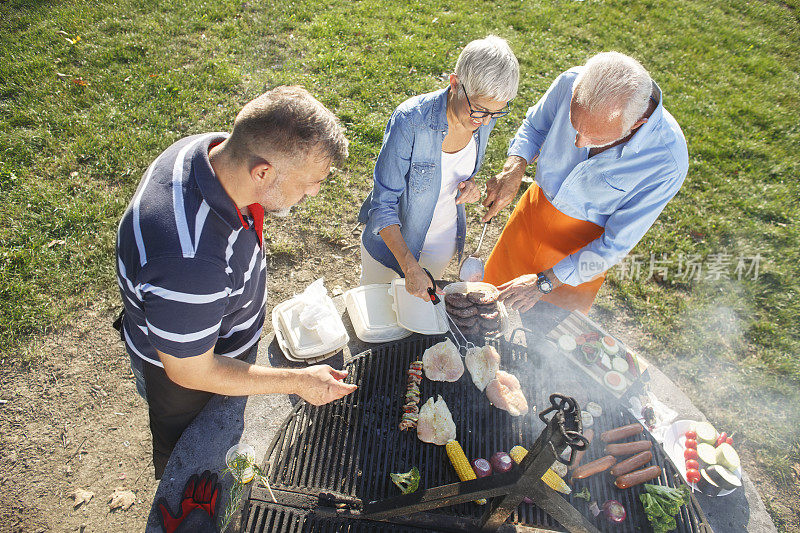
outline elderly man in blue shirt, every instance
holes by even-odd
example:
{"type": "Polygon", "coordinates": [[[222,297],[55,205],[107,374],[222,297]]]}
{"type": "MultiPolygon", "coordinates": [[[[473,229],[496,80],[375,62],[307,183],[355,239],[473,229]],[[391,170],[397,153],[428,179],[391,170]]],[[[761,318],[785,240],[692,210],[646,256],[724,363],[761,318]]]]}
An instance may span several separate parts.
{"type": "Polygon", "coordinates": [[[516,197],[527,165],[536,161],[535,182],[520,199],[486,265],[484,281],[497,285],[506,304],[525,313],[541,300],[568,310],[589,311],[608,269],[620,262],[646,233],[666,205],[679,190],[688,172],[687,144],[678,124],[663,106],[662,91],[639,62],[621,53],[608,52],[595,55],[583,66],[570,69],[559,76],[535,106],[531,107],[510,146],[503,170],[487,182],[484,205],[489,208],[484,220],[489,220],[516,197]]]}

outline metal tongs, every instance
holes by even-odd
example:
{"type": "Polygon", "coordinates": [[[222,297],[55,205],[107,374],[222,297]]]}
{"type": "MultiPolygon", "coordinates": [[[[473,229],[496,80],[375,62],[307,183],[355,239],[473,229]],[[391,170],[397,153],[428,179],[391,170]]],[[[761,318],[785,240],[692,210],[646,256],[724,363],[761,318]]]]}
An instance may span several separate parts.
{"type": "Polygon", "coordinates": [[[472,348],[476,348],[475,344],[467,340],[447,311],[445,305],[438,305],[443,302],[436,291],[436,282],[432,275],[427,269],[423,268],[424,271],[430,279],[433,286],[427,289],[428,294],[436,312],[441,315],[443,313],[450,332],[460,353],[463,347],[464,351],[472,348]]]}

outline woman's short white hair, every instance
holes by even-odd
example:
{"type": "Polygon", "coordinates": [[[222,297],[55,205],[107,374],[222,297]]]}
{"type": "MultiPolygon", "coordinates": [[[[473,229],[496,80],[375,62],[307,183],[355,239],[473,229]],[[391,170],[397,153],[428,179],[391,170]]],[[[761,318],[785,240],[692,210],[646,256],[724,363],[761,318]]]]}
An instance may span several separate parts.
{"type": "Polygon", "coordinates": [[[589,59],[574,83],[573,96],[578,104],[592,114],[605,114],[609,120],[621,115],[623,131],[628,131],[646,112],[652,92],[652,80],[645,68],[636,59],[614,51],[600,53],[589,59]]]}
{"type": "Polygon", "coordinates": [[[500,101],[510,101],[517,95],[519,80],[519,64],[517,59],[505,39],[490,34],[486,38],[472,41],[466,45],[460,54],[455,67],[455,73],[469,95],[481,96],[500,101]]]}

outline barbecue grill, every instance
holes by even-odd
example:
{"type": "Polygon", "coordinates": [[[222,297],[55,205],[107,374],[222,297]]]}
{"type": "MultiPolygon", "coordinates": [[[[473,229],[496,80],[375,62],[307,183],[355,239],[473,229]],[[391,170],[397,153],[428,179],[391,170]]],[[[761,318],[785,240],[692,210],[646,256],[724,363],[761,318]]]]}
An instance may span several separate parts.
{"type": "MultiPolygon", "coordinates": [[[[565,366],[553,372],[554,353],[536,336],[538,344],[529,348],[503,339],[490,341],[501,354],[501,368],[518,376],[531,408],[526,416],[514,417],[494,407],[472,383],[468,372],[456,383],[422,381],[421,404],[430,396],[443,395],[457,425],[457,437],[468,458],[486,457],[519,444],[531,450],[527,458],[510,472],[460,484],[443,447],[421,442],[414,431],[400,432],[398,428],[406,386],[406,375],[410,362],[421,358],[423,351],[445,337],[417,336],[368,350],[355,357],[348,365],[349,381],[359,384],[359,390],[341,400],[321,407],[299,402],[281,426],[266,453],[264,465],[277,502],[273,502],[265,486],[254,485],[243,508],[242,525],[246,532],[346,531],[351,532],[429,532],[495,530],[504,531],[652,531],[638,499],[644,488],[617,489],[606,473],[575,482],[572,495],[562,495],[543,485],[539,477],[570,440],[557,430],[571,396],[600,403],[605,411],[592,426],[596,433],[636,421],[617,399],[578,369],[565,366]],[[585,485],[598,505],[609,499],[620,500],[629,514],[623,524],[609,525],[593,517],[587,502],[573,495],[585,485]],[[422,475],[418,492],[403,497],[389,479],[390,472],[406,472],[416,465],[422,475]],[[535,503],[518,505],[524,487],[535,503]],[[472,502],[484,495],[491,498],[484,507],[472,502]]],[[[694,498],[676,518],[679,532],[712,531],[694,498]]],[[[651,483],[674,486],[682,483],[676,469],[659,445],[653,445],[653,463],[662,467],[662,475],[651,483]]],[[[585,454],[584,463],[602,456],[602,446],[595,445],[585,454]]],[[[580,417],[568,416],[567,425],[580,431],[580,417]]]]}

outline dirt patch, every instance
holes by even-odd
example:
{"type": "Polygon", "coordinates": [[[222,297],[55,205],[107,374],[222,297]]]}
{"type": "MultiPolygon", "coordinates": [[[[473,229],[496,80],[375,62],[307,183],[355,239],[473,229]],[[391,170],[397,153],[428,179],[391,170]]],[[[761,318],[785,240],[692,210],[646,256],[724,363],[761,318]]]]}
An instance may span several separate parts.
{"type": "Polygon", "coordinates": [[[0,432],[3,436],[0,466],[0,531],[138,531],[145,522],[157,484],[153,479],[146,403],[137,394],[127,358],[111,325],[112,313],[99,304],[97,309],[86,309],[76,316],[75,326],[47,337],[32,350],[38,357],[29,365],[5,364],[0,372],[0,390],[7,403],[0,407],[0,432]],[[110,511],[108,503],[116,486],[131,490],[136,494],[136,503],[126,511],[110,511]],[[75,509],[70,495],[77,488],[95,493],[90,501],[75,509]]]}

